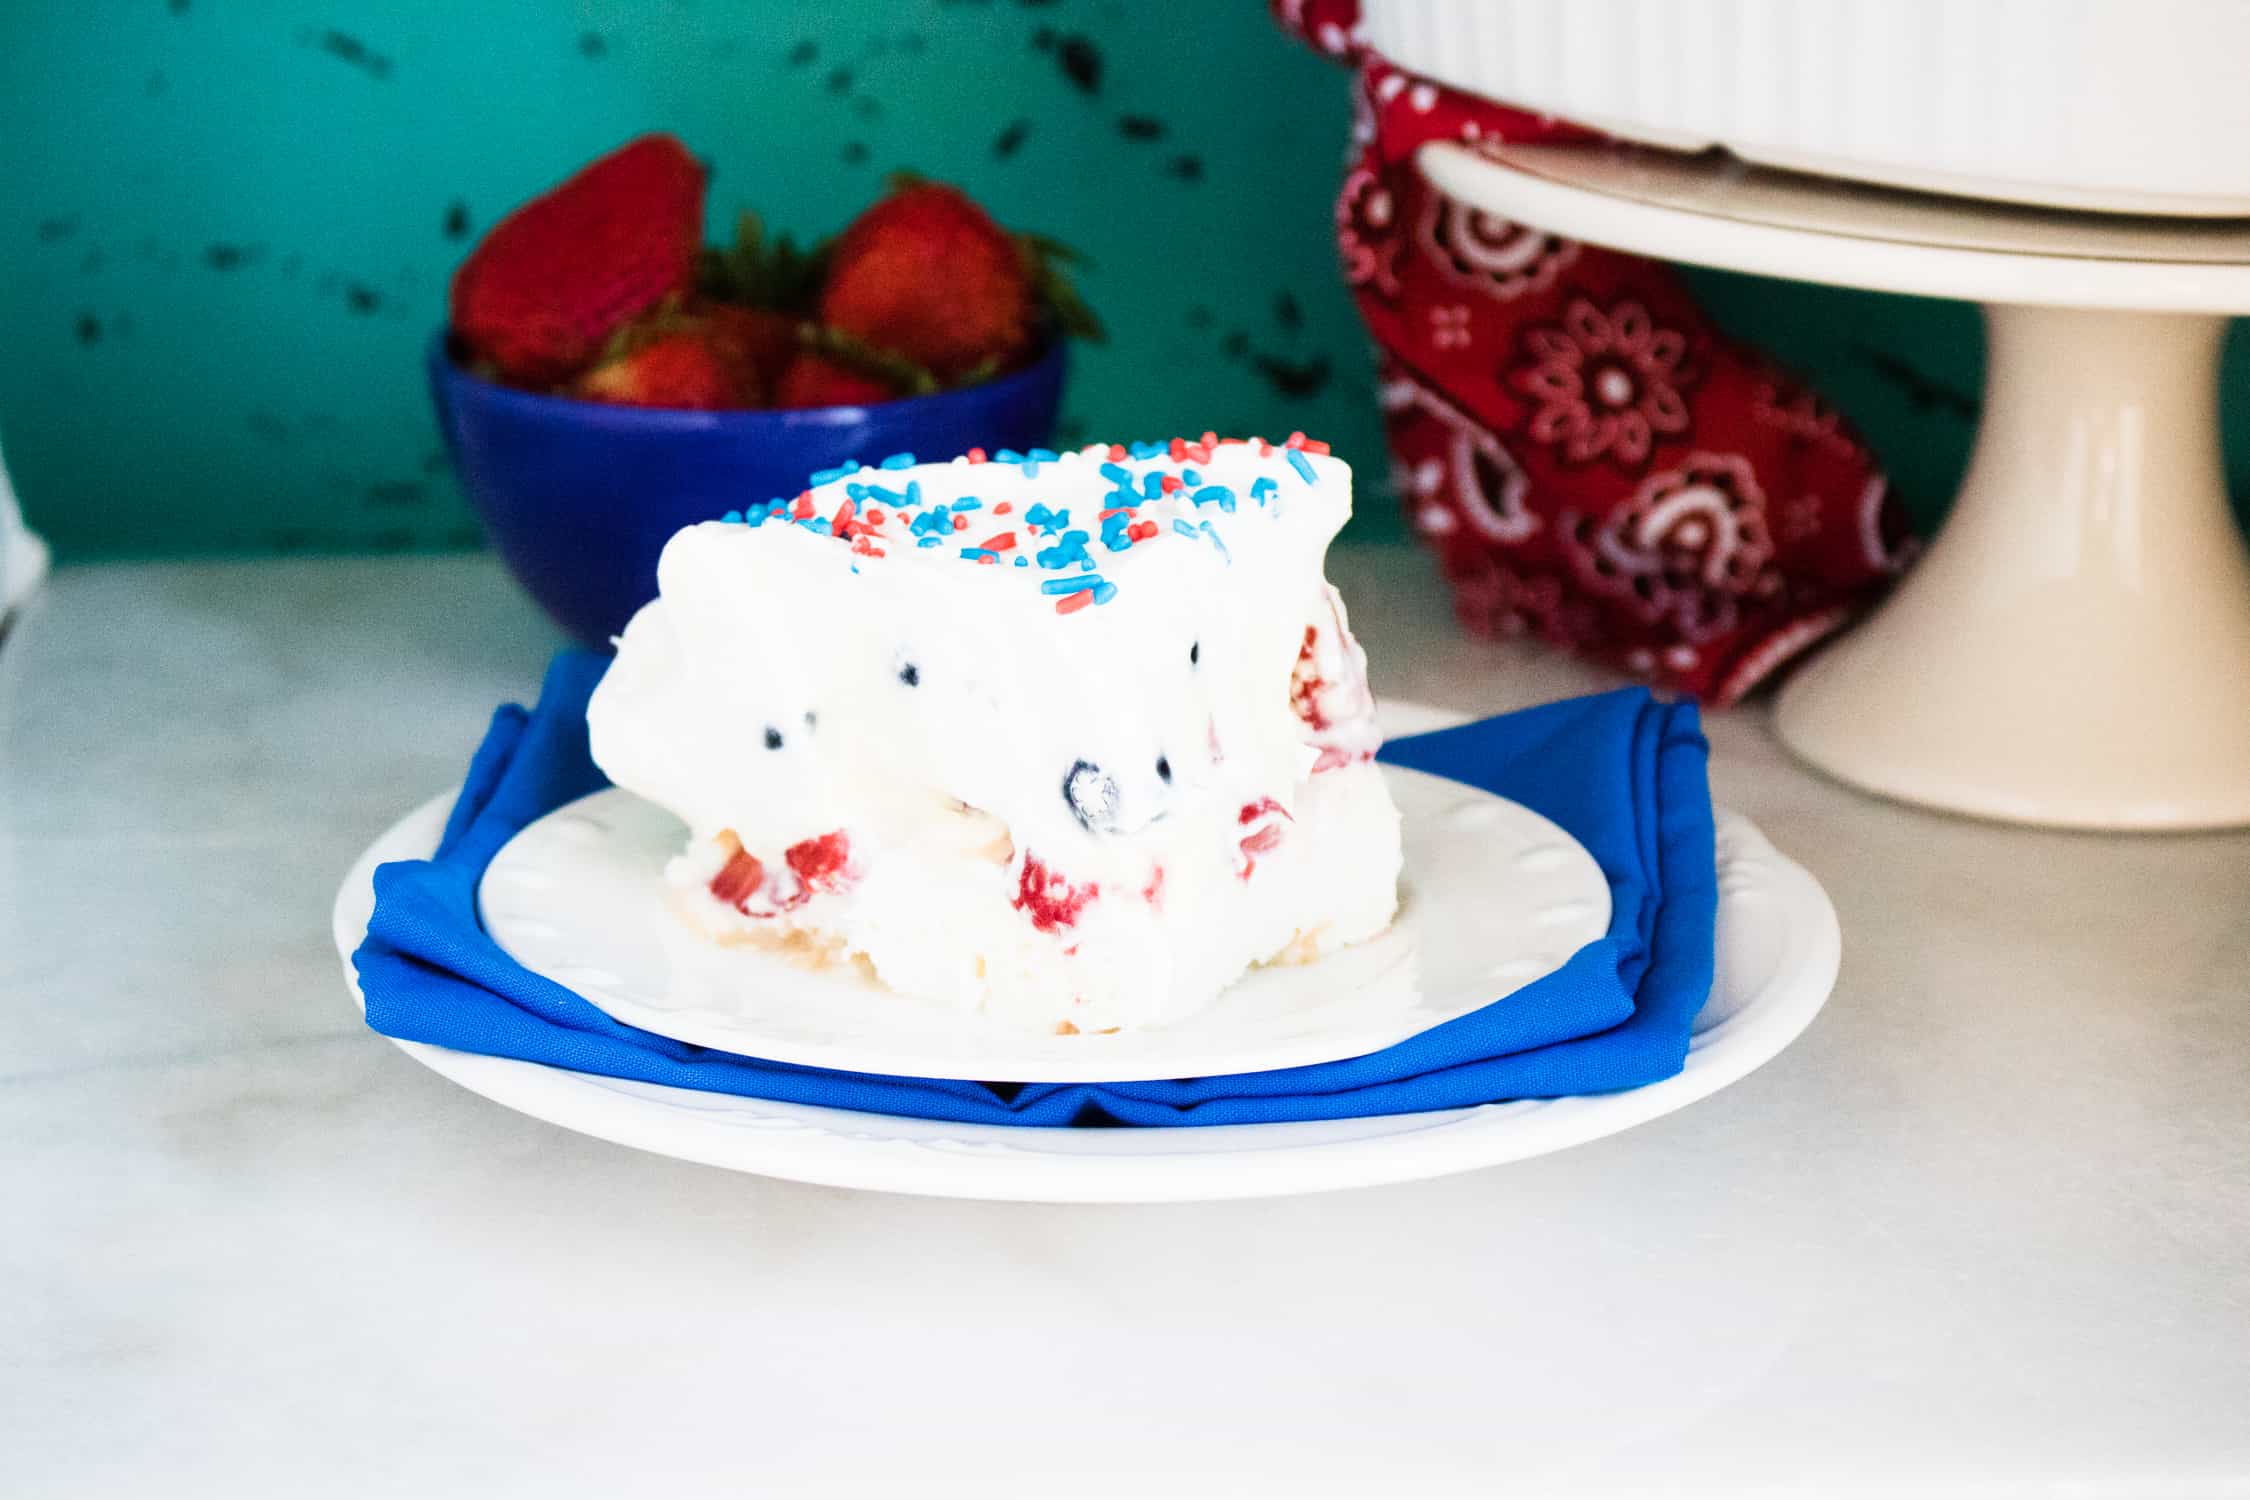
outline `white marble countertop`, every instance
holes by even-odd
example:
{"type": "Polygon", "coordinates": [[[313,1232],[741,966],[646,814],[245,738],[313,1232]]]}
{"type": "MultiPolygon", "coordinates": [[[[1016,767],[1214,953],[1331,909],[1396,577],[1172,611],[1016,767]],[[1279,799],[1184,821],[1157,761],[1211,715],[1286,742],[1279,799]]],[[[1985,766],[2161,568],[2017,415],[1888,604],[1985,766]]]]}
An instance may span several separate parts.
{"type": "MultiPolygon", "coordinates": [[[[2250,836],[2104,839],[1980,826],[1868,801],[1784,761],[1755,712],[1713,719],[1716,789],[1827,883],[1846,933],[1841,987],[1807,1036],[1761,1072],[1680,1114],[1563,1154],[1418,1185],[1240,1204],[1088,1208],[927,1201],[796,1186],[653,1158],[532,1121],[450,1086],[360,1027],[330,950],[325,913],[343,869],[376,830],[456,777],[495,702],[532,693],[553,637],[483,558],[66,568],[0,651],[0,1494],[39,1496],[936,1494],[1021,1495],[2250,1494],[2250,836]]],[[[1456,638],[1419,556],[1353,552],[1337,568],[1387,693],[1489,711],[1601,684],[1580,667],[1456,638]]]]}

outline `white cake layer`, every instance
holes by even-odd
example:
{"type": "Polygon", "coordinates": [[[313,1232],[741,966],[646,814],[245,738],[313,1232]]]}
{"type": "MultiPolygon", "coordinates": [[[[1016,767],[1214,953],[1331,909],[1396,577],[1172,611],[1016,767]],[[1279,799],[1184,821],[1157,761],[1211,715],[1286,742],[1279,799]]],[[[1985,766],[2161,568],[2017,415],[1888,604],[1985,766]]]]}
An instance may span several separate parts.
{"type": "Polygon", "coordinates": [[[1155,1024],[1204,1005],[1254,962],[1309,957],[1383,929],[1394,912],[1398,821],[1369,758],[1376,744],[1362,658],[1321,569],[1326,547],[1350,511],[1350,470],[1326,455],[1249,442],[1119,450],[1097,447],[1040,461],[936,464],[839,473],[774,513],[686,528],[668,544],[659,567],[660,598],[636,615],[588,712],[594,756],[611,779],[680,815],[691,837],[672,873],[693,918],[709,931],[867,961],[890,987],[1039,1026],[1092,1030],[1155,1024]]]}

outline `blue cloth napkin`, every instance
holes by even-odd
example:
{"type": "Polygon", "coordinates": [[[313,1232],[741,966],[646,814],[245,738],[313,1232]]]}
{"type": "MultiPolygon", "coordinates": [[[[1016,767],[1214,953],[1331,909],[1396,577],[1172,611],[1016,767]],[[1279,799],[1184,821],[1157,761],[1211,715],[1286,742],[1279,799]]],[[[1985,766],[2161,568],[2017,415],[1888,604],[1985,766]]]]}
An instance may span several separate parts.
{"type": "Polygon", "coordinates": [[[1479,1011],[1362,1058],[1259,1073],[1131,1083],[1003,1085],[846,1073],[743,1057],[667,1039],[617,1022],[574,993],[517,965],[481,929],[474,893],[488,861],[526,823],[606,783],[589,757],[583,711],[608,659],[574,650],[554,659],[536,711],[503,706],[471,766],[434,858],[381,865],[368,935],[354,956],[372,1028],[394,1037],[647,1082],[831,1107],[979,1123],[1160,1126],[1259,1123],[1437,1110],[1509,1099],[1620,1090],[1677,1073],[1713,975],[1716,875],[1705,746],[1692,705],[1665,705],[1638,689],[1567,701],[1387,744],[1381,759],[1482,787],[1536,809],[1572,833],[1597,859],[1612,889],[1612,926],[1555,973],[1479,1011]]]}

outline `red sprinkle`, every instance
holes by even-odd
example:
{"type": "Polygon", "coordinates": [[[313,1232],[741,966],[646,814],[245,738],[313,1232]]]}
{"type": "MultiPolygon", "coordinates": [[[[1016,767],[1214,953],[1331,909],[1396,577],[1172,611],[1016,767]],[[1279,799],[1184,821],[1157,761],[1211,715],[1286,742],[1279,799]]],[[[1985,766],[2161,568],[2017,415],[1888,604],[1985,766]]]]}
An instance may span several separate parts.
{"type": "Polygon", "coordinates": [[[1107,459],[1112,462],[1123,462],[1128,456],[1127,451],[1122,445],[1112,444],[1107,451],[1107,459]]]}
{"type": "Polygon", "coordinates": [[[1131,516],[1135,511],[1135,507],[1128,506],[1126,507],[1114,507],[1102,510],[1097,514],[1096,521],[1105,521],[1114,516],[1122,514],[1131,516]]]}
{"type": "Polygon", "coordinates": [[[1177,463],[1182,461],[1186,458],[1188,451],[1188,446],[1183,438],[1175,437],[1170,440],[1168,447],[1168,455],[1171,461],[1177,463]]]}
{"type": "Polygon", "coordinates": [[[1136,543],[1153,539],[1160,535],[1160,530],[1154,522],[1140,521],[1127,528],[1127,536],[1136,543]]]}
{"type": "Polygon", "coordinates": [[[803,520],[811,517],[814,509],[810,491],[806,491],[797,498],[791,513],[794,519],[803,520]]]}
{"type": "Polygon", "coordinates": [[[1006,515],[1012,513],[1014,508],[1011,502],[1002,502],[993,507],[993,515],[1006,515]]]}
{"type": "Polygon", "coordinates": [[[1175,493],[1184,487],[1183,482],[1178,476],[1166,474],[1160,477],[1160,491],[1165,494],[1175,493]]]}
{"type": "Polygon", "coordinates": [[[981,464],[987,461],[985,450],[980,447],[971,447],[966,454],[967,461],[973,464],[981,464]]]}
{"type": "Polygon", "coordinates": [[[995,552],[1013,549],[1016,545],[1016,539],[1013,531],[1002,531],[987,538],[978,545],[983,548],[995,552]]]}
{"type": "Polygon", "coordinates": [[[1055,612],[1059,615],[1069,615],[1090,605],[1093,599],[1093,589],[1083,589],[1058,598],[1055,605],[1055,612]]]}
{"type": "Polygon", "coordinates": [[[1158,863],[1154,868],[1150,880],[1141,892],[1144,901],[1152,907],[1161,910],[1162,904],[1161,899],[1165,881],[1165,867],[1158,863]]]}
{"type": "Polygon", "coordinates": [[[832,530],[837,536],[847,536],[856,516],[856,504],[848,497],[840,505],[832,521],[832,530]]]}
{"type": "Polygon", "coordinates": [[[1099,896],[1099,885],[1074,886],[1047,866],[1035,855],[1027,852],[1021,869],[1018,892],[1012,904],[1026,913],[1037,930],[1053,932],[1075,925],[1085,906],[1099,896]]]}
{"type": "Polygon", "coordinates": [[[951,519],[952,529],[957,532],[966,530],[968,525],[968,517],[964,514],[955,513],[951,519]]]}
{"type": "Polygon", "coordinates": [[[865,520],[870,526],[882,526],[886,515],[880,508],[870,507],[866,513],[865,520]]]}

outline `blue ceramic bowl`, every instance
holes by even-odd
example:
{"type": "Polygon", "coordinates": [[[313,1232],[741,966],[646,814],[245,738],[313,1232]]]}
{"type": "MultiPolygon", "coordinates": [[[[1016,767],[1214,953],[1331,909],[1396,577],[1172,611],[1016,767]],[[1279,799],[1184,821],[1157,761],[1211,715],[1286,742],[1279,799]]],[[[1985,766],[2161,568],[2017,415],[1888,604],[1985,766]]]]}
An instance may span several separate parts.
{"type": "Polygon", "coordinates": [[[656,595],[656,560],[666,540],[681,527],[801,490],[811,472],[906,451],[937,461],[975,447],[1028,449],[1051,444],[1066,364],[1064,341],[1058,338],[1039,360],[1015,373],[971,387],[874,405],[767,411],[703,412],[622,407],[530,393],[494,384],[459,368],[442,333],[429,345],[428,368],[438,419],[464,488],[506,565],[546,612],[579,640],[604,648],[640,605],[656,595]]]}

